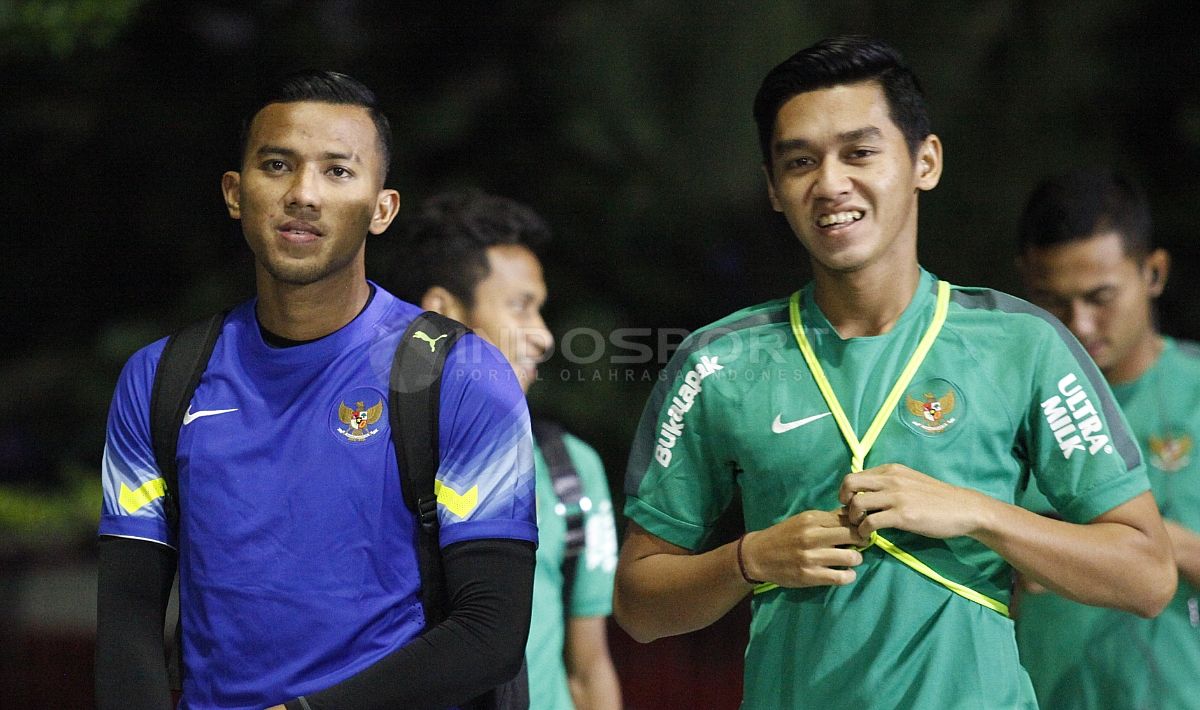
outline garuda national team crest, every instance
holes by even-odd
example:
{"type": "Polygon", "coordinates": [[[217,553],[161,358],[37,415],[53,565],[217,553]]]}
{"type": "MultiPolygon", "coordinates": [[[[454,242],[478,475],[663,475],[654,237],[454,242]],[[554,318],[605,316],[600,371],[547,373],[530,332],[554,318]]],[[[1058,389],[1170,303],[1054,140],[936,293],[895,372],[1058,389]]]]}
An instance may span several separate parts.
{"type": "Polygon", "coordinates": [[[947,380],[940,378],[931,378],[909,386],[903,399],[903,407],[898,407],[900,419],[914,432],[930,436],[939,436],[951,429],[960,419],[965,409],[961,393],[956,386],[947,380]]]}
{"type": "Polygon", "coordinates": [[[344,402],[340,403],[338,409],[338,420],[346,426],[337,428],[337,432],[350,441],[364,441],[379,432],[378,427],[372,427],[378,422],[382,415],[384,406],[382,397],[378,402],[372,405],[368,406],[361,400],[355,402],[353,406],[349,406],[344,402]]]}
{"type": "Polygon", "coordinates": [[[1190,462],[1190,455],[1193,445],[1193,439],[1189,434],[1176,435],[1149,436],[1148,443],[1151,464],[1164,472],[1173,473],[1185,468],[1190,462]]]}

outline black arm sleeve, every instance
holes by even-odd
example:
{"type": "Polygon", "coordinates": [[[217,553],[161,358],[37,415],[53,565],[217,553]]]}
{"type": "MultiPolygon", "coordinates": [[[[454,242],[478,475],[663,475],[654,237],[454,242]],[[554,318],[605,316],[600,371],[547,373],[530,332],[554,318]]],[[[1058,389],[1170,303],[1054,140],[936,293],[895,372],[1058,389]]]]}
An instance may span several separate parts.
{"type": "Polygon", "coordinates": [[[450,607],[449,618],[365,670],[327,689],[304,697],[307,707],[298,699],[286,703],[287,710],[392,710],[396,708],[443,708],[464,702],[515,676],[521,668],[529,629],[535,550],[530,542],[502,539],[485,539],[452,544],[442,552],[450,607]]]}
{"type": "Polygon", "coordinates": [[[164,619],[176,567],[176,554],[171,548],[149,541],[103,536],[98,544],[97,638],[95,652],[95,689],[97,710],[168,710],[172,705],[165,660],[164,637],[164,619]]]}

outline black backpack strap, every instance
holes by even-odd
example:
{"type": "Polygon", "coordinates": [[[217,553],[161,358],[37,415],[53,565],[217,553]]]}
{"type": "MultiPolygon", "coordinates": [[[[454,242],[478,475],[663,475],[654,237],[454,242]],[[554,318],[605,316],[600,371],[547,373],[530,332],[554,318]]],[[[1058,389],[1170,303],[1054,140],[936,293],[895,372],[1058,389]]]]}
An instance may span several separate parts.
{"type": "Polygon", "coordinates": [[[228,311],[222,311],[203,320],[192,323],[169,337],[156,369],[150,401],[150,433],[156,464],[165,481],[165,510],[169,526],[173,531],[178,532],[179,501],[178,494],[178,473],[176,465],[176,453],[180,428],[191,399],[208,362],[228,311]]]}
{"type": "Polygon", "coordinates": [[[440,393],[443,367],[447,355],[458,339],[469,331],[463,324],[433,312],[424,312],[415,318],[400,338],[390,373],[389,418],[405,504],[418,520],[416,547],[422,586],[422,595],[427,627],[432,626],[444,619],[447,612],[440,551],[435,478],[440,462],[439,435],[440,393]]]}
{"type": "MultiPolygon", "coordinates": [[[[169,337],[156,368],[151,394],[150,409],[150,436],[156,464],[165,481],[164,510],[169,528],[174,533],[178,544],[180,504],[176,458],[178,439],[183,420],[197,386],[210,358],[229,310],[226,310],[190,324],[169,337]]],[[[177,617],[175,621],[175,640],[167,664],[171,688],[178,689],[182,687],[182,641],[181,620],[177,617]]]]}
{"type": "Polygon", "coordinates": [[[577,563],[586,546],[585,514],[580,504],[585,496],[581,478],[566,449],[564,428],[555,422],[539,419],[532,422],[532,428],[535,439],[548,467],[555,495],[561,505],[565,508],[566,538],[562,568],[563,582],[562,592],[564,609],[564,616],[568,619],[577,563]]]}

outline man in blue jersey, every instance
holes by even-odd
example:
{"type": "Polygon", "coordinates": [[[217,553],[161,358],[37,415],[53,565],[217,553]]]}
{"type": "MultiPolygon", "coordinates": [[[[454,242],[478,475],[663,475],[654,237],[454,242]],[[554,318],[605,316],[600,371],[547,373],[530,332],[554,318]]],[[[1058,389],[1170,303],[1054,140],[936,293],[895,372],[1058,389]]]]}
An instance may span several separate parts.
{"type": "Polygon", "coordinates": [[[426,630],[412,516],[403,502],[388,416],[388,374],[398,339],[419,311],[365,279],[365,236],[384,232],[397,214],[399,195],[384,186],[390,159],[390,129],[371,92],[349,76],[318,71],[292,77],[259,103],[244,126],[240,169],[224,174],[221,184],[229,215],[239,221],[255,259],[257,297],[230,311],[181,426],[177,450],[180,514],[177,528],[167,524],[163,481],[150,442],[149,398],[163,340],[137,351],[121,374],[110,412],[103,468],[96,692],[100,709],[168,708],[170,699],[162,652],[163,610],[178,559],[184,677],[181,707],[255,709],[442,707],[459,705],[518,672],[528,626],[536,537],[531,443],[525,399],[501,353],[475,336],[465,336],[448,352],[441,391],[438,468],[440,537],[449,607],[447,619],[426,630]]]}
{"type": "MultiPolygon", "coordinates": [[[[574,472],[552,476],[546,461],[546,447],[555,443],[535,439],[539,540],[535,575],[532,623],[526,651],[531,707],[539,710],[614,709],[621,707],[620,687],[608,648],[606,622],[610,613],[617,544],[612,508],[604,469],[597,453],[577,437],[557,433],[574,472]],[[583,496],[576,502],[562,502],[555,491],[577,485],[562,476],[575,476],[583,496]],[[582,532],[582,549],[568,549],[568,540],[582,532]],[[571,532],[567,521],[578,518],[583,530],[571,532]]],[[[513,367],[526,391],[536,378],[537,368],[552,342],[540,312],[548,294],[536,252],[549,237],[549,228],[531,209],[512,200],[473,190],[446,192],[430,198],[406,225],[403,256],[394,261],[389,287],[426,308],[459,320],[500,349],[513,367]]]]}
{"type": "Polygon", "coordinates": [[[707,626],[752,592],[750,641],[745,653],[744,708],[1037,708],[1028,678],[1020,668],[1007,604],[1012,567],[1071,598],[1153,616],[1168,602],[1177,584],[1167,535],[1148,487],[1141,457],[1099,372],[1060,324],[1039,308],[988,289],[952,286],[922,269],[917,258],[918,195],[937,186],[944,162],[915,76],[889,45],[863,37],[837,37],[800,51],[768,72],[754,101],[768,195],[808,253],[814,280],[790,296],[745,309],[691,335],[675,354],[646,407],[633,447],[626,481],[628,529],[615,584],[614,615],[633,636],[643,641],[707,626]],[[737,489],[748,532],[736,541],[704,552],[701,546],[737,489]],[[1013,505],[1014,495],[1031,475],[1066,519],[1053,521],[1013,505]]]}
{"type": "MultiPolygon", "coordinates": [[[[1020,653],[1043,707],[1065,710],[1135,709],[1184,710],[1200,703],[1196,675],[1200,662],[1200,462],[1193,448],[1200,431],[1200,347],[1161,334],[1155,325],[1154,302],[1163,291],[1170,268],[1169,252],[1155,246],[1149,207],[1145,196],[1130,179],[1107,170],[1077,170],[1047,178],[1032,191],[1019,224],[1020,269],[1032,300],[1058,317],[1076,335],[1106,377],[1148,460],[1147,474],[1170,536],[1180,579],[1175,597],[1160,616],[1148,620],[1115,610],[1077,604],[1033,584],[1023,585],[1016,631],[1020,653]]],[[[1034,486],[1022,502],[1036,512],[1054,511],[1034,486]]]]}

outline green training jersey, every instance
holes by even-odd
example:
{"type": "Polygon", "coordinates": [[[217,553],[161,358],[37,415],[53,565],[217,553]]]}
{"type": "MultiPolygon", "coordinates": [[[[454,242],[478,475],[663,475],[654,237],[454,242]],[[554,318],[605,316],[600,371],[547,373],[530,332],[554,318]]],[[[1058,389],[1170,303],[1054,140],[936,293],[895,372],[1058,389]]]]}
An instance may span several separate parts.
{"type": "MultiPolygon", "coordinates": [[[[1018,646],[1040,702],[1046,708],[1112,710],[1179,710],[1200,708],[1200,591],[1180,577],[1176,596],[1159,616],[1147,620],[1125,612],[1074,603],[1052,593],[1022,596],[1017,627],[1018,646]]],[[[1200,430],[1200,347],[1166,338],[1163,351],[1154,365],[1135,381],[1112,388],[1147,459],[1147,476],[1164,518],[1200,533],[1200,460],[1192,447],[1200,430]]],[[[1048,512],[1052,506],[1034,489],[1021,502],[1034,511],[1048,512]]]]}
{"type": "MultiPolygon", "coordinates": [[[[569,692],[564,657],[563,563],[566,544],[566,515],[571,512],[562,507],[555,494],[548,466],[535,440],[535,461],[537,517],[539,539],[534,580],[531,626],[526,650],[531,710],[571,710],[574,706],[569,692]]],[[[612,504],[602,463],[596,451],[576,437],[565,433],[563,442],[579,476],[584,495],[579,504],[584,514],[585,546],[576,563],[569,617],[605,617],[611,614],[613,581],[617,559],[617,542],[612,504]]]]}
{"type": "MultiPolygon", "coordinates": [[[[1085,522],[1148,489],[1138,450],[1101,375],[1074,338],[1056,320],[1024,301],[987,289],[953,287],[946,322],[866,457],[865,467],[897,462],[952,484],[972,488],[1010,503],[1031,474],[1071,520],[1085,522]]],[[[785,299],[744,310],[692,334],[672,359],[645,409],[632,452],[626,483],[626,515],[658,538],[696,550],[738,488],[747,530],[763,529],[806,510],[838,508],[837,489],[850,469],[850,451],[794,339],[785,299]]],[[[776,588],[754,596],[744,675],[744,708],[931,708],[939,710],[1036,707],[1032,686],[1019,663],[1012,622],[1007,616],[961,596],[875,547],[867,548],[855,582],[842,587],[776,588]]],[[[804,330],[855,432],[862,437],[932,320],[937,279],[924,271],[913,299],[889,333],[842,340],[813,301],[811,283],[801,293],[804,330]]],[[[888,539],[942,576],[1001,602],[1008,599],[1011,569],[996,553],[971,538],[932,539],[896,530],[884,530],[888,539]]]]}

